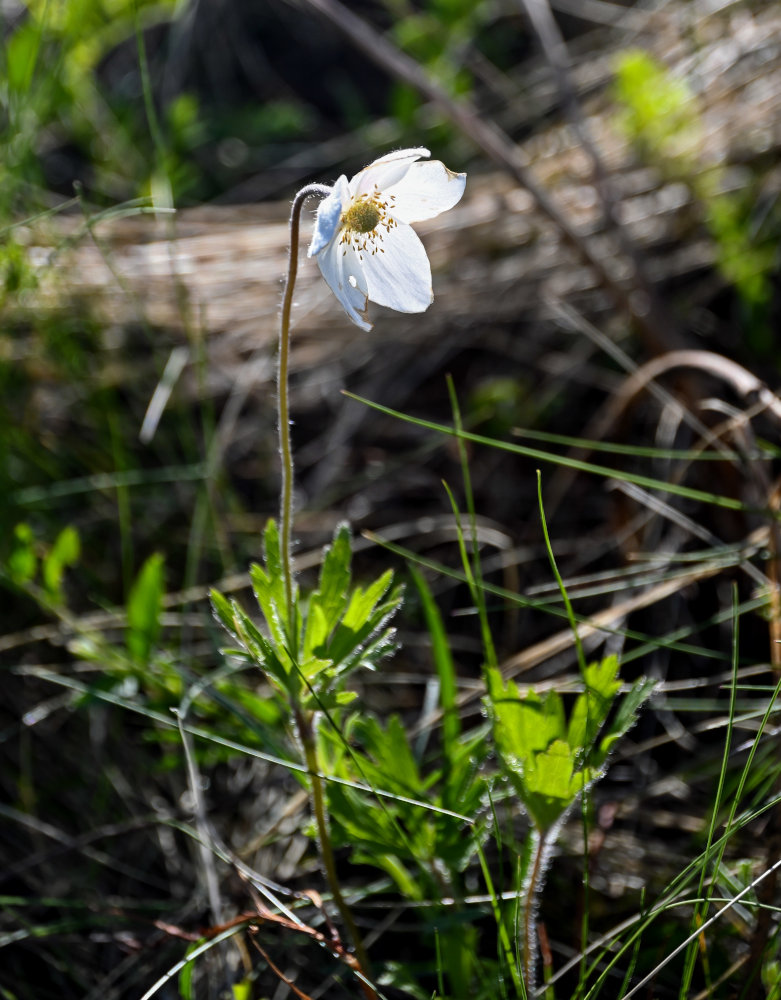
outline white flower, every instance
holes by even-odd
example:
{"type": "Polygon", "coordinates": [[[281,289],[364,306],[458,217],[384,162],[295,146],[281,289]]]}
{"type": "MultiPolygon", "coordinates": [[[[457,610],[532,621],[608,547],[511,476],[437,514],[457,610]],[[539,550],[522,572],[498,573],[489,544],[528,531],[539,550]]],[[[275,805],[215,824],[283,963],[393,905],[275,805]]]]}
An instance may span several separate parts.
{"type": "Polygon", "coordinates": [[[412,313],[425,311],[433,300],[430,266],[424,247],[409,223],[430,219],[453,206],[462,198],[467,175],[453,173],[439,161],[415,162],[430,155],[428,149],[416,148],[392,152],[376,160],[349,181],[342,174],[318,208],[313,238],[307,255],[315,257],[324,277],[352,321],[366,331],[372,326],[367,317],[369,300],[402,312],[412,313]]]}

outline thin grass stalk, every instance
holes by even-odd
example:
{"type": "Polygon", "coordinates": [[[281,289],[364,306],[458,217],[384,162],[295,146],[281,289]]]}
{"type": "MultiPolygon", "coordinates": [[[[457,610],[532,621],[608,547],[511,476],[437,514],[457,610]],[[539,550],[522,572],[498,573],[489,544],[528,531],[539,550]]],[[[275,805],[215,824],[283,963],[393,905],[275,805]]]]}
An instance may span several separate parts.
{"type": "MultiPolygon", "coordinates": [[[[725,840],[717,854],[713,868],[713,877],[706,888],[707,869],[710,863],[719,812],[722,806],[732,742],[736,710],[739,664],[739,622],[737,586],[733,583],[733,632],[732,639],[733,669],[727,729],[717,789],[710,821],[698,888],[698,895],[704,898],[704,904],[695,908],[692,924],[701,923],[707,913],[709,907],[715,880],[718,874],[726,847],[725,840]]],[[[679,993],[680,1000],[688,996],[691,986],[698,952],[701,946],[704,954],[705,943],[704,938],[699,942],[693,942],[687,953],[679,993]]]]}
{"type": "Polygon", "coordinates": [[[463,430],[459,431],[449,425],[411,416],[348,391],[344,390],[343,395],[365,405],[382,414],[437,433],[525,457],[610,479],[616,478],[687,499],[728,509],[763,515],[767,513],[764,507],[751,506],[738,499],[701,490],[616,468],[612,468],[494,438],[463,430]]]}
{"type": "Polygon", "coordinates": [[[503,956],[511,976],[516,993],[520,1000],[529,1000],[523,971],[516,963],[510,938],[497,894],[495,890],[486,857],[480,843],[476,839],[476,849],[487,890],[490,897],[492,911],[497,928],[499,953],[503,956]]]}
{"type": "MultiPolygon", "coordinates": [[[[539,510],[545,545],[551,568],[563,599],[574,640],[580,672],[587,688],[586,671],[587,667],[585,654],[573,608],[565,585],[557,564],[550,540],[544,508],[542,493],[541,472],[537,469],[537,486],[539,510]]],[[[588,788],[585,781],[581,798],[581,817],[583,840],[583,875],[582,879],[583,899],[583,914],[581,924],[581,959],[579,973],[578,991],[582,990],[585,984],[587,973],[586,956],[589,930],[590,894],[590,880],[588,850],[589,802],[588,788]]],[[[591,729],[590,711],[588,698],[586,698],[587,732],[591,729]]],[[[588,769],[591,750],[591,745],[586,750],[586,758],[583,762],[583,767],[588,769]]]]}
{"type": "MultiPolygon", "coordinates": [[[[616,950],[607,963],[603,963],[598,979],[586,996],[585,1000],[594,1000],[611,971],[620,959],[654,921],[671,906],[678,905],[673,898],[675,894],[681,892],[687,883],[704,862],[706,856],[704,852],[696,858],[671,882],[666,891],[667,899],[662,899],[654,906],[637,926],[625,944],[616,950]]],[[[777,699],[781,694],[781,679],[772,693],[754,739],[736,789],[732,796],[730,812],[724,824],[724,833],[711,847],[722,851],[731,837],[742,828],[776,805],[777,799],[772,800],[760,810],[748,814],[736,822],[735,818],[760,740],[765,730],[777,699]]],[[[726,904],[725,908],[707,921],[688,939],[658,966],[657,971],[703,932],[731,906],[746,894],[744,890],[726,904]]],[[[753,882],[748,888],[757,885],[780,865],[781,861],[753,882]]],[[[634,994],[649,978],[649,977],[628,993],[621,995],[623,1000],[634,994]]],[[[687,901],[687,905],[702,902],[699,898],[687,901]]],[[[591,971],[596,971],[599,959],[591,971]]]]}
{"type": "MultiPolygon", "coordinates": [[[[457,440],[465,496],[471,531],[472,553],[472,570],[473,582],[471,587],[478,612],[487,667],[497,668],[498,663],[495,648],[488,620],[482,574],[473,490],[466,449],[463,439],[459,436],[457,440]]],[[[463,429],[461,413],[452,377],[447,375],[447,385],[456,431],[460,433],[463,429]]],[[[461,537],[460,517],[457,511],[456,518],[461,537]]],[[[464,564],[468,568],[468,558],[464,564]]]]}

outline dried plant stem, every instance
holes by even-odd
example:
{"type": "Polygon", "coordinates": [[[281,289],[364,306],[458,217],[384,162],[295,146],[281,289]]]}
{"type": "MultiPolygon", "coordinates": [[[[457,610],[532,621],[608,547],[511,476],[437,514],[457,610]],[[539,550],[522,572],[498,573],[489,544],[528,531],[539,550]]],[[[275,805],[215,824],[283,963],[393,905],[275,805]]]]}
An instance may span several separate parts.
{"type": "Polygon", "coordinates": [[[291,652],[296,654],[295,630],[294,575],[291,550],[293,508],[293,486],[294,470],[290,429],[289,402],[289,368],[290,322],[293,295],[298,267],[299,233],[301,209],[307,198],[314,195],[327,196],[331,188],[318,184],[304,186],[296,195],[292,206],[290,220],[290,244],[288,270],[282,304],[278,360],[278,414],[281,467],[280,529],[281,535],[281,557],[290,634],[289,638],[294,647],[291,652]]]}

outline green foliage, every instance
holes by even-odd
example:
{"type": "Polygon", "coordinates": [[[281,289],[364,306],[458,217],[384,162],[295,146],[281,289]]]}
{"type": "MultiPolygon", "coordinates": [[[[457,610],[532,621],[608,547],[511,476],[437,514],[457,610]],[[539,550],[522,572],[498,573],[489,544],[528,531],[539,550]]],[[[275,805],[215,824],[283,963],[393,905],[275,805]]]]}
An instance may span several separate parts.
{"type": "Polygon", "coordinates": [[[247,977],[231,985],[232,996],[233,1000],[252,1000],[253,992],[253,982],[251,978],[247,977]]]}
{"type": "Polygon", "coordinates": [[[296,589],[293,595],[293,621],[288,610],[282,567],[278,529],[275,521],[269,520],[264,537],[265,563],[252,565],[250,573],[254,592],[269,634],[265,635],[234,600],[228,601],[216,591],[212,591],[213,606],[218,619],[239,641],[241,652],[260,668],[292,707],[312,711],[348,705],[355,697],[353,693],[339,689],[341,681],[359,666],[374,670],[379,661],[395,649],[394,632],[387,624],[400,605],[402,597],[401,587],[392,588],[392,573],[388,571],[366,589],[358,585],[351,588],[351,549],[349,529],[345,524],[336,529],[333,544],[325,550],[317,588],[306,602],[300,600],[296,589]]]}
{"type": "Polygon", "coordinates": [[[461,730],[461,725],[456,702],[457,685],[455,667],[441,615],[423,576],[414,567],[410,567],[411,575],[421,599],[427,630],[431,640],[433,657],[440,683],[440,697],[443,715],[442,726],[443,753],[446,762],[450,757],[461,730]]]}
{"type": "MultiPolygon", "coordinates": [[[[400,48],[413,57],[441,87],[454,96],[471,93],[473,85],[472,75],[464,65],[463,48],[473,43],[490,14],[485,5],[472,0],[429,0],[413,8],[403,0],[386,0],[387,5],[393,8],[395,16],[390,29],[391,35],[400,48]]],[[[391,110],[395,118],[410,131],[423,127],[419,115],[423,102],[418,92],[407,84],[396,82],[391,94],[391,110]]],[[[446,141],[450,130],[446,127],[440,139],[446,141]]]]}
{"type": "Polygon", "coordinates": [[[552,690],[541,696],[531,689],[522,696],[513,681],[505,683],[497,670],[488,671],[488,707],[492,719],[495,742],[503,770],[542,835],[548,833],[563,816],[586,786],[602,774],[609,754],[615,743],[636,721],[637,711],[653,690],[654,682],[644,678],[635,681],[619,701],[618,696],[621,687],[618,659],[612,656],[586,667],[584,678],[585,691],[578,695],[567,720],[562,695],[552,690]]]}
{"type": "Polygon", "coordinates": [[[11,581],[19,587],[32,581],[37,571],[38,560],[34,545],[34,535],[30,526],[24,522],[15,526],[14,533],[14,544],[6,564],[6,570],[11,581]]]}
{"type": "Polygon", "coordinates": [[[765,961],[762,970],[762,983],[766,991],[766,1000],[781,1000],[781,962],[775,959],[765,961]]]}
{"type": "Polygon", "coordinates": [[[755,226],[753,215],[757,196],[753,186],[735,192],[730,185],[725,167],[703,156],[703,132],[698,105],[684,81],[674,78],[666,68],[644,50],[629,50],[616,61],[614,93],[621,108],[615,121],[645,157],[657,166],[669,180],[684,181],[699,204],[705,224],[715,244],[717,264],[724,278],[734,286],[750,315],[749,332],[755,348],[770,349],[773,345],[767,329],[767,310],[772,294],[771,275],[778,262],[777,232],[771,230],[764,235],[755,226]]]}
{"type": "Polygon", "coordinates": [[[44,588],[47,595],[54,603],[63,604],[64,600],[62,585],[65,569],[76,564],[80,555],[80,542],[78,532],[71,526],[66,526],[59,534],[50,550],[44,557],[42,563],[42,579],[44,588]]]}
{"type": "Polygon", "coordinates": [[[75,528],[68,526],[61,530],[50,547],[37,542],[32,529],[28,524],[22,523],[15,526],[13,544],[6,563],[6,574],[13,584],[22,589],[33,588],[33,592],[47,606],[62,607],[66,604],[63,586],[65,570],[78,562],[81,553],[79,536],[75,528]]]}
{"type": "Polygon", "coordinates": [[[665,67],[645,50],[628,50],[616,60],[614,93],[622,108],[618,120],[624,132],[647,153],[667,161],[677,161],[680,165],[685,160],[693,167],[701,140],[702,132],[693,96],[684,82],[673,77],[665,67]]]}
{"type": "Polygon", "coordinates": [[[146,29],[179,16],[185,6],[176,0],[27,0],[27,17],[10,30],[0,55],[0,74],[5,84],[0,93],[4,127],[0,132],[4,145],[0,216],[27,210],[32,184],[44,185],[43,151],[60,142],[83,164],[91,199],[113,201],[149,194],[165,201],[210,194],[210,181],[195,154],[206,144],[228,143],[218,157],[227,185],[234,181],[247,149],[238,136],[251,136],[261,149],[267,144],[300,137],[313,123],[300,103],[287,99],[206,114],[193,94],[180,93],[157,113],[155,105],[107,88],[96,76],[101,62],[118,45],[136,39],[143,86],[148,92],[151,83],[142,46],[146,29]]]}
{"type": "Polygon", "coordinates": [[[14,239],[13,232],[7,232],[4,240],[0,245],[0,307],[4,306],[9,300],[23,292],[31,291],[37,287],[37,276],[31,262],[27,250],[14,239]]]}
{"type": "Polygon", "coordinates": [[[505,437],[516,427],[527,424],[532,414],[526,413],[530,389],[526,381],[517,377],[500,376],[485,379],[478,383],[470,393],[468,400],[469,425],[474,427],[479,421],[485,433],[498,437],[505,437]]]}
{"type": "Polygon", "coordinates": [[[329,775],[342,779],[339,783],[329,782],[327,795],[334,843],[352,848],[353,861],[379,868],[391,877],[404,896],[419,900],[438,896],[443,877],[451,890],[459,875],[474,856],[482,834],[478,825],[465,830],[465,819],[474,816],[484,808],[487,785],[478,770],[485,753],[484,739],[481,733],[450,745],[450,756],[439,766],[423,771],[410,746],[405,727],[397,716],[392,716],[384,728],[374,717],[354,714],[346,722],[343,735],[324,725],[320,730],[321,760],[329,775]],[[365,786],[384,792],[381,796],[365,791],[365,786]]]}
{"type": "Polygon", "coordinates": [[[15,193],[41,177],[39,154],[41,133],[78,144],[98,174],[106,173],[106,186],[115,186],[109,175],[125,176],[141,163],[133,140],[110,111],[94,74],[100,59],[122,39],[132,37],[138,16],[147,23],[169,17],[177,0],[70,0],[66,3],[49,3],[44,0],[27,0],[27,18],[14,29],[4,46],[0,71],[7,82],[1,100],[4,107],[9,154],[5,159],[4,204],[9,208],[15,193]]]}
{"type": "Polygon", "coordinates": [[[145,664],[149,659],[160,635],[160,619],[164,589],[164,562],[162,554],[156,553],[148,558],[142,567],[131,590],[127,605],[127,649],[130,657],[138,663],[145,664]]]}

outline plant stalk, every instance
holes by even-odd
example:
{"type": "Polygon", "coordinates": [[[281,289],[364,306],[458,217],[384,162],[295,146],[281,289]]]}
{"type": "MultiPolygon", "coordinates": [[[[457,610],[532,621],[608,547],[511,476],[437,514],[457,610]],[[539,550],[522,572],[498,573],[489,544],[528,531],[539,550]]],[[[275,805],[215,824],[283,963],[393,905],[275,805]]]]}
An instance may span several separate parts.
{"type": "Polygon", "coordinates": [[[359,971],[362,975],[360,980],[363,991],[368,1000],[376,1000],[377,995],[375,991],[365,979],[370,976],[370,966],[367,952],[351,911],[342,893],[337,873],[327,820],[322,781],[318,762],[311,714],[298,710],[296,714],[297,726],[304,750],[306,766],[310,776],[312,802],[322,862],[332,895],[344,924],[352,940],[359,971]]]}
{"type": "Polygon", "coordinates": [[[293,296],[298,266],[300,216],[303,205],[308,197],[314,195],[327,196],[331,190],[327,185],[311,184],[301,189],[294,198],[290,219],[290,244],[288,268],[282,306],[278,358],[278,403],[279,443],[281,459],[280,540],[282,565],[288,620],[289,639],[292,645],[291,653],[295,656],[297,651],[294,593],[294,574],[291,551],[292,544],[293,496],[294,467],[290,431],[289,400],[289,369],[290,323],[293,296]]]}
{"type": "Polygon", "coordinates": [[[523,931],[524,936],[523,947],[523,969],[524,977],[527,987],[533,988],[535,982],[536,946],[535,896],[538,891],[546,848],[546,835],[542,832],[535,829],[536,842],[531,870],[525,888],[523,931]]]}
{"type": "MultiPolygon", "coordinates": [[[[290,425],[289,388],[290,324],[293,296],[298,266],[300,217],[304,202],[312,195],[327,196],[332,189],[320,183],[304,186],[295,196],[290,214],[290,244],[288,269],[282,303],[277,371],[279,444],[281,460],[280,521],[280,549],[287,613],[287,632],[291,656],[298,657],[297,614],[295,595],[295,580],[292,555],[293,488],[294,470],[290,425]]],[[[312,715],[295,706],[295,717],[310,777],[312,803],[317,828],[321,859],[333,897],[353,944],[359,980],[367,1000],[377,1000],[377,993],[367,980],[370,973],[367,953],[351,912],[341,892],[328,828],[322,781],[318,764],[312,715]]]]}

